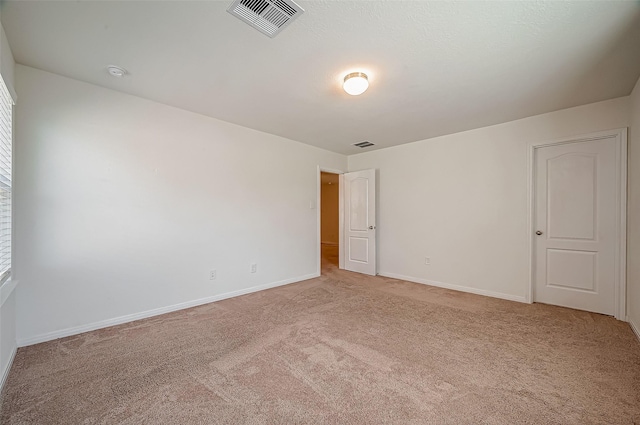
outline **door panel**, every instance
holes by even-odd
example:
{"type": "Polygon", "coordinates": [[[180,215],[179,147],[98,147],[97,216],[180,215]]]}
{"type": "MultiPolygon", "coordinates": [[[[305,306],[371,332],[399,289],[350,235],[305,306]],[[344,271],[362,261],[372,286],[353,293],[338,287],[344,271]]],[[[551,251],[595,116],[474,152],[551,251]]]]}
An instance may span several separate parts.
{"type": "Polygon", "coordinates": [[[354,261],[362,263],[368,263],[369,259],[368,250],[368,238],[350,237],[349,240],[349,248],[348,252],[350,261],[354,261]]]}
{"type": "Polygon", "coordinates": [[[552,249],[547,249],[547,286],[552,287],[584,290],[585,291],[596,292],[596,281],[595,277],[597,274],[596,266],[597,262],[597,252],[552,249]]]}
{"type": "Polygon", "coordinates": [[[544,147],[536,149],[535,165],[536,177],[536,229],[540,234],[535,235],[535,301],[611,315],[615,314],[616,286],[617,207],[618,173],[616,156],[618,144],[616,137],[606,137],[601,139],[544,147]]]}
{"type": "Polygon", "coordinates": [[[375,170],[366,170],[344,174],[345,233],[345,269],[361,273],[376,275],[376,265],[375,182],[375,170]]]}
{"type": "Polygon", "coordinates": [[[593,240],[595,236],[597,200],[596,182],[597,178],[597,155],[577,153],[569,153],[549,160],[547,165],[548,201],[549,238],[593,240]]]}
{"type": "Polygon", "coordinates": [[[349,213],[349,230],[354,231],[366,231],[369,224],[368,209],[368,188],[369,182],[368,178],[362,177],[356,177],[348,181],[350,182],[349,213]]]}

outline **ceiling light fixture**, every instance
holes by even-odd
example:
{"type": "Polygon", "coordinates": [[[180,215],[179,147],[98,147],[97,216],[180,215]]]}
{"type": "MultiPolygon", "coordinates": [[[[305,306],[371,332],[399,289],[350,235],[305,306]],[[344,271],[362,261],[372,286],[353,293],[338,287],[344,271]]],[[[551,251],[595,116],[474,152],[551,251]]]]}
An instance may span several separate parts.
{"type": "Polygon", "coordinates": [[[120,78],[127,74],[127,72],[125,69],[118,66],[112,65],[108,65],[107,70],[108,72],[111,76],[120,78]]]}
{"type": "Polygon", "coordinates": [[[366,91],[369,85],[368,78],[366,74],[361,72],[352,72],[354,73],[347,74],[344,78],[343,89],[344,87],[345,92],[351,95],[360,95],[366,91]]]}

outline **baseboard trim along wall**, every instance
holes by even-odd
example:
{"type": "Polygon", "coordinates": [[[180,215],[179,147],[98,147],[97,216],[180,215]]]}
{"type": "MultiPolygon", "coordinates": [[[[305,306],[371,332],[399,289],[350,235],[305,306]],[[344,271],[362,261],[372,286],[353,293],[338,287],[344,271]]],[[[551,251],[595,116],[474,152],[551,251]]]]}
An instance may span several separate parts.
{"type": "Polygon", "coordinates": [[[3,371],[2,376],[0,382],[0,392],[2,389],[7,379],[16,355],[17,351],[17,346],[14,346],[10,358],[8,362],[5,370],[3,371]]]}
{"type": "Polygon", "coordinates": [[[118,317],[88,324],[47,333],[24,339],[18,340],[18,347],[23,347],[78,334],[147,318],[185,309],[226,299],[248,294],[272,288],[299,282],[321,276],[317,273],[310,274],[275,282],[269,283],[248,288],[194,300],[133,314],[118,317]]]}
{"type": "Polygon", "coordinates": [[[629,324],[632,330],[636,336],[639,341],[640,341],[640,327],[635,324],[631,319],[631,318],[627,316],[627,321],[629,324]]]}
{"type": "Polygon", "coordinates": [[[378,272],[380,276],[392,278],[437,287],[463,292],[496,298],[524,303],[528,303],[525,296],[518,296],[480,289],[451,284],[414,277],[401,275],[399,274],[384,272],[378,272]]]}

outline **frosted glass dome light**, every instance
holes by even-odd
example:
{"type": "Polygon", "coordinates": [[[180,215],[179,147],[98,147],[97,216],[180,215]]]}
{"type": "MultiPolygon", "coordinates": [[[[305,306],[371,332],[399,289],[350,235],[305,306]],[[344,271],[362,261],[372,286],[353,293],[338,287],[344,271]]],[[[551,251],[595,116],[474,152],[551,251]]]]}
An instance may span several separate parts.
{"type": "Polygon", "coordinates": [[[361,72],[354,72],[345,76],[343,86],[345,92],[351,95],[359,95],[365,92],[369,85],[368,79],[367,75],[361,72]]]}

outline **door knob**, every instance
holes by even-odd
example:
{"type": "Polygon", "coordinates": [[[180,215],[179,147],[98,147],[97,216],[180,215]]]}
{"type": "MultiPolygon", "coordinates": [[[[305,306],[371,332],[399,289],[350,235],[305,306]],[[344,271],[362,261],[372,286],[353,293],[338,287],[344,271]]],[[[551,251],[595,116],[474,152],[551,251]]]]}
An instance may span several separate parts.
{"type": "Polygon", "coordinates": [[[535,232],[537,236],[538,235],[542,235],[543,233],[543,232],[539,230],[535,232]]]}
{"type": "Polygon", "coordinates": [[[371,225],[369,226],[369,230],[371,230],[375,229],[375,226],[371,225]]]}

